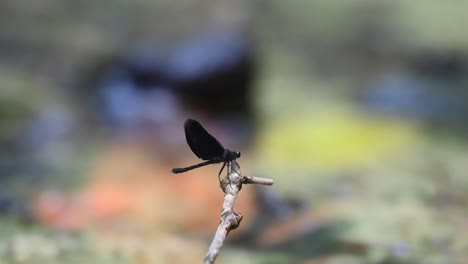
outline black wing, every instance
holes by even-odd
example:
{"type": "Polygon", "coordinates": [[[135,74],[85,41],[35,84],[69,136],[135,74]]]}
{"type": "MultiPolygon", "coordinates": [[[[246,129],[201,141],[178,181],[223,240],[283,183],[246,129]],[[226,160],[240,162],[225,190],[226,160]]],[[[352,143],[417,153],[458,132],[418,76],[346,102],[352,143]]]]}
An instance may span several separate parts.
{"type": "Polygon", "coordinates": [[[187,142],[193,153],[199,158],[203,160],[209,160],[216,157],[222,157],[224,152],[224,148],[220,142],[214,137],[207,132],[199,122],[193,119],[187,119],[184,124],[185,134],[187,142]]]}

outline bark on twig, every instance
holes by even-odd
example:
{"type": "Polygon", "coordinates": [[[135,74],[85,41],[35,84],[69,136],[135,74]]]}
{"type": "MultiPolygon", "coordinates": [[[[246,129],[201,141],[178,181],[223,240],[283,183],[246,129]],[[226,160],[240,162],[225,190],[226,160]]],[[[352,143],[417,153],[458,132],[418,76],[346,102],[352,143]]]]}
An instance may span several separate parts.
{"type": "Polygon", "coordinates": [[[233,209],[234,203],[238,193],[242,188],[242,184],[253,184],[272,185],[274,181],[270,179],[248,176],[243,176],[239,173],[240,169],[237,163],[234,161],[232,162],[231,173],[226,178],[221,181],[221,188],[225,194],[221,214],[221,220],[214,237],[209,247],[208,252],[205,257],[204,262],[206,264],[210,264],[214,263],[229,232],[239,226],[243,216],[239,213],[234,212],[233,209]]]}

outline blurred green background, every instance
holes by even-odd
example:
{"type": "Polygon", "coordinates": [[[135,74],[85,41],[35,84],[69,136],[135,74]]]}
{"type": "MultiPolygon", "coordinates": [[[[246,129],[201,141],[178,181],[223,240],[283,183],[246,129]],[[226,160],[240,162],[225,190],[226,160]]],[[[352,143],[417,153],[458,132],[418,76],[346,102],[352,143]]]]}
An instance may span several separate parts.
{"type": "MultiPolygon", "coordinates": [[[[153,148],[145,157],[155,164],[154,174],[178,166],[188,165],[195,160],[185,144],[182,125],[186,117],[201,118],[209,131],[224,138],[244,154],[239,160],[244,174],[274,178],[275,186],[267,188],[278,197],[297,201],[296,212],[281,221],[292,227],[271,240],[280,242],[262,246],[250,240],[251,246],[227,245],[222,250],[218,263],[465,263],[468,258],[468,151],[466,137],[468,130],[468,33],[464,27],[468,22],[467,1],[377,1],[363,0],[341,1],[220,1],[202,0],[173,2],[157,1],[75,1],[65,0],[11,1],[0,1],[0,226],[0,263],[191,263],[202,261],[212,233],[201,235],[176,226],[169,228],[159,222],[157,217],[145,220],[145,208],[155,206],[150,198],[133,216],[145,228],[133,229],[132,216],[110,230],[102,227],[116,220],[111,217],[99,222],[100,216],[80,211],[84,207],[68,205],[80,191],[100,180],[101,170],[95,168],[109,148],[133,157],[127,143],[154,137],[153,148]],[[112,120],[113,111],[99,101],[101,82],[106,71],[134,58],[146,58],[145,65],[158,60],[173,47],[214,30],[243,32],[248,36],[255,59],[252,84],[246,92],[248,106],[220,114],[205,105],[182,100],[181,107],[157,108],[156,126],[135,124],[133,116],[112,120]],[[61,212],[70,210],[73,219],[58,223],[48,219],[62,218],[61,212]],[[147,46],[159,52],[138,53],[147,46]]],[[[175,94],[148,102],[158,106],[184,98],[185,90],[176,90],[175,94]]],[[[103,200],[120,201],[120,190],[103,200]]],[[[214,175],[218,168],[214,168],[211,188],[220,193],[214,175]]],[[[195,210],[183,216],[187,218],[203,213],[195,210]]],[[[109,164],[119,171],[118,162],[110,158],[109,164]]],[[[221,200],[211,206],[219,210],[221,200]]],[[[254,217],[241,211],[246,219],[254,217]]],[[[162,204],[169,204],[161,194],[162,204]]],[[[117,109],[133,108],[129,104],[117,109]]]]}

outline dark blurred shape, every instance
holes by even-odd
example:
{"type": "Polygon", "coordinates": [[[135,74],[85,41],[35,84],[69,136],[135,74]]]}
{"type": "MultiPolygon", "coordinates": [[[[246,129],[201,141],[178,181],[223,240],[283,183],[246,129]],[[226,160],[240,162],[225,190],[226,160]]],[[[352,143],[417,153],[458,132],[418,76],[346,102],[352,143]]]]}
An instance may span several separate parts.
{"type": "Polygon", "coordinates": [[[292,259],[300,262],[307,259],[311,259],[334,254],[365,255],[369,247],[363,243],[343,240],[342,236],[351,226],[349,222],[340,220],[330,222],[326,221],[321,221],[310,215],[310,210],[305,201],[298,197],[294,197],[286,199],[281,197],[269,189],[260,186],[255,188],[257,207],[257,213],[254,221],[245,232],[238,236],[228,241],[239,247],[264,251],[267,259],[264,263],[289,263],[292,259]],[[269,258],[271,252],[274,259],[269,258]]]}
{"type": "Polygon", "coordinates": [[[0,216],[12,216],[17,218],[25,223],[32,223],[34,219],[30,210],[25,202],[19,198],[8,195],[4,193],[0,193],[0,216]]]}
{"type": "Polygon", "coordinates": [[[50,155],[47,151],[52,147],[65,142],[70,143],[70,136],[73,130],[74,121],[72,115],[63,109],[56,107],[45,107],[39,111],[27,110],[13,110],[19,107],[12,101],[4,104],[6,109],[0,109],[0,130],[2,133],[0,136],[0,180],[4,180],[8,178],[18,181],[25,180],[38,180],[47,173],[49,165],[47,161],[50,155]],[[15,114],[14,111],[20,111],[15,114]]]}
{"type": "Polygon", "coordinates": [[[240,113],[249,116],[253,114],[249,98],[249,91],[252,87],[255,71],[254,53],[252,44],[247,35],[237,32],[224,32],[219,34],[204,36],[182,44],[174,50],[169,60],[168,73],[169,79],[174,86],[177,92],[187,103],[196,105],[205,111],[219,114],[240,113]]]}
{"type": "MultiPolygon", "coordinates": [[[[337,220],[320,226],[315,228],[311,228],[308,230],[303,230],[302,234],[295,238],[280,244],[274,246],[268,249],[277,252],[281,251],[295,258],[305,258],[316,257],[334,253],[341,251],[341,247],[340,238],[351,226],[349,222],[337,220]]],[[[365,251],[366,247],[364,247],[360,250],[357,250],[356,253],[361,254],[365,251]]]]}
{"type": "MultiPolygon", "coordinates": [[[[327,228],[328,223],[318,223],[317,219],[310,216],[310,210],[305,200],[300,197],[296,197],[284,198],[270,189],[259,186],[255,186],[255,199],[256,215],[254,220],[245,231],[235,237],[230,239],[229,242],[236,246],[244,248],[270,251],[282,247],[287,247],[287,245],[295,244],[297,240],[302,240],[304,236],[315,234],[319,230],[323,228],[327,228]]],[[[322,239],[313,237],[313,239],[322,239]]],[[[307,251],[301,254],[307,254],[307,251]]]]}
{"type": "Polygon", "coordinates": [[[307,210],[307,204],[305,200],[298,197],[290,197],[285,199],[272,191],[270,189],[255,185],[254,187],[255,189],[256,198],[262,211],[261,216],[270,216],[269,219],[279,219],[283,220],[286,219],[295,213],[307,210]]]}
{"type": "Polygon", "coordinates": [[[420,54],[416,54],[411,58],[410,65],[411,68],[414,73],[426,76],[430,76],[433,78],[438,78],[457,79],[464,75],[466,76],[468,68],[468,63],[466,55],[462,52],[458,51],[441,51],[435,50],[433,51],[427,51],[420,54]]]}
{"type": "Polygon", "coordinates": [[[406,71],[383,74],[371,81],[369,86],[360,93],[359,99],[364,106],[382,114],[399,115],[425,122],[427,125],[458,130],[468,130],[468,88],[468,58],[461,53],[451,52],[441,52],[433,51],[411,56],[402,64],[406,71]]]}
{"type": "Polygon", "coordinates": [[[34,171],[36,168],[34,160],[28,148],[22,144],[22,136],[24,133],[25,127],[33,115],[33,109],[22,100],[15,98],[0,98],[0,180],[4,180],[19,175],[26,175],[28,171],[34,171]]]}
{"type": "Polygon", "coordinates": [[[112,61],[92,75],[96,75],[94,83],[87,86],[93,87],[89,96],[94,99],[96,94],[98,98],[96,105],[105,118],[118,127],[132,127],[150,123],[157,123],[169,119],[184,107],[189,107],[216,117],[225,115],[250,119],[253,115],[249,97],[253,82],[255,71],[254,55],[252,43],[247,35],[238,31],[225,31],[216,33],[200,35],[184,42],[178,43],[168,48],[151,46],[147,43],[131,50],[128,54],[112,61]]]}
{"type": "Polygon", "coordinates": [[[158,50],[148,49],[141,47],[124,56],[117,56],[101,65],[96,70],[96,72],[92,72],[91,83],[87,84],[88,91],[85,95],[92,103],[92,109],[97,111],[101,118],[105,121],[118,128],[125,128],[134,127],[143,123],[150,122],[157,122],[164,118],[169,117],[172,112],[176,112],[177,105],[175,105],[173,92],[169,89],[167,80],[164,76],[163,70],[166,62],[165,58],[158,50]]]}
{"type": "Polygon", "coordinates": [[[337,255],[365,256],[369,250],[369,246],[363,242],[355,241],[347,241],[343,239],[344,233],[352,227],[349,222],[341,220],[337,220],[316,226],[312,226],[307,228],[303,228],[297,235],[292,238],[288,238],[272,246],[260,249],[265,256],[265,260],[260,263],[304,263],[308,261],[315,261],[322,257],[337,255]]]}

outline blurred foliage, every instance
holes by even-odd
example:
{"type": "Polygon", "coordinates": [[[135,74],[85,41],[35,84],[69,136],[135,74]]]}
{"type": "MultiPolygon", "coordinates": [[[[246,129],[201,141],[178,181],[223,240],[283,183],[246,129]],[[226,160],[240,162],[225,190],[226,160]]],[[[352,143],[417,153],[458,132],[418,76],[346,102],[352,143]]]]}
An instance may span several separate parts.
{"type": "Polygon", "coordinates": [[[390,153],[399,151],[416,143],[417,139],[416,130],[412,125],[399,120],[393,120],[386,118],[367,116],[347,108],[344,104],[326,106],[322,104],[310,110],[301,111],[302,114],[283,120],[279,119],[273,126],[266,126],[259,143],[259,148],[266,150],[259,155],[263,164],[274,163],[276,168],[281,167],[288,169],[292,166],[296,168],[317,169],[340,171],[344,168],[349,169],[356,167],[361,167],[367,163],[383,159],[390,153]]]}

